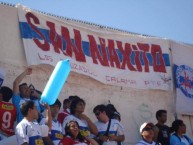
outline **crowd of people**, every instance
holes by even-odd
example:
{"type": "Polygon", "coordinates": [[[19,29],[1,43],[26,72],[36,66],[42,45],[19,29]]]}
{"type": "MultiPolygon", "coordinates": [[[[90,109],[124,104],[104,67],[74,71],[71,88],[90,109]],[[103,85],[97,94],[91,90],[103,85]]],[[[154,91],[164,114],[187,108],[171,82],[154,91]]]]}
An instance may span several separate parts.
{"type": "MultiPolygon", "coordinates": [[[[0,119],[0,141],[11,136],[16,135],[18,145],[83,145],[119,145],[124,144],[125,137],[124,128],[121,122],[121,115],[112,104],[105,105],[101,104],[95,106],[93,111],[98,121],[94,122],[84,113],[86,103],[80,96],[70,96],[63,100],[63,104],[57,99],[53,105],[42,104],[40,100],[41,92],[35,89],[35,87],[26,83],[21,83],[25,76],[32,74],[32,68],[28,68],[14,80],[13,86],[13,90],[3,85],[0,89],[0,113],[2,116],[0,119]],[[9,102],[11,98],[12,103],[9,102]],[[63,107],[63,109],[59,108],[63,107]]],[[[152,122],[146,122],[141,125],[139,131],[141,135],[141,140],[136,143],[136,145],[193,145],[192,139],[186,135],[186,126],[183,121],[176,119],[169,128],[166,124],[167,119],[167,110],[158,110],[156,113],[157,124],[153,124],[152,122]]]]}

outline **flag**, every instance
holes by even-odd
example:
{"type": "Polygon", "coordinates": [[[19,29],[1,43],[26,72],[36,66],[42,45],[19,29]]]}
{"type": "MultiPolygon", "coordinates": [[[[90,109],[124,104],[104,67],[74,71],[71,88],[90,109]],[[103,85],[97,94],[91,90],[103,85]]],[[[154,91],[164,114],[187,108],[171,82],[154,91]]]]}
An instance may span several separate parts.
{"type": "Polygon", "coordinates": [[[193,46],[184,44],[181,44],[173,42],[171,45],[172,54],[174,67],[174,72],[176,91],[176,113],[180,114],[193,115],[193,46]]]}

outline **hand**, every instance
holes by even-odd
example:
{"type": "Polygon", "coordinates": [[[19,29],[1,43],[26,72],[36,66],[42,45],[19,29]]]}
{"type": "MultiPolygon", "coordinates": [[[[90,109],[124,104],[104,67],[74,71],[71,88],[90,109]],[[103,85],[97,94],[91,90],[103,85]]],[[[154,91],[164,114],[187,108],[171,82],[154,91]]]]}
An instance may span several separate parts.
{"type": "Polygon", "coordinates": [[[90,119],[84,114],[82,114],[78,117],[80,117],[80,119],[88,121],[90,119]]]}
{"type": "Polygon", "coordinates": [[[47,109],[45,110],[50,110],[50,106],[48,104],[44,103],[45,104],[41,104],[47,109]]]}
{"type": "Polygon", "coordinates": [[[110,135],[109,138],[110,141],[116,141],[117,137],[118,136],[112,135],[110,135]]]}
{"type": "Polygon", "coordinates": [[[104,142],[106,142],[110,139],[109,138],[108,136],[100,136],[99,139],[100,140],[104,142]]]}

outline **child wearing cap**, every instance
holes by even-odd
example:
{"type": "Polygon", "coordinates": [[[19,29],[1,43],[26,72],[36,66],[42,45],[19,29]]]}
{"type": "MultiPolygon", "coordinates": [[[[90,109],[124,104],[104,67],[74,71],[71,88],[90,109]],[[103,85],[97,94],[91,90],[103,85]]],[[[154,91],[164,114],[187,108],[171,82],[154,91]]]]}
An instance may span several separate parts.
{"type": "Polygon", "coordinates": [[[149,122],[148,123],[146,122],[142,124],[140,128],[140,133],[142,137],[142,141],[141,139],[136,145],[160,145],[158,144],[157,143],[153,141],[154,136],[154,132],[153,130],[154,126],[153,123],[149,122]]]}

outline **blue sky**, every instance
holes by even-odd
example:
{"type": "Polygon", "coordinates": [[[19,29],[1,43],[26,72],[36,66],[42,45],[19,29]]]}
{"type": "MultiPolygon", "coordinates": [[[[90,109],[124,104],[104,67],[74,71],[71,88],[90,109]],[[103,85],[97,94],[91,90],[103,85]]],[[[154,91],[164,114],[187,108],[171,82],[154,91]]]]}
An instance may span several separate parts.
{"type": "Polygon", "coordinates": [[[0,2],[5,2],[13,4],[19,3],[26,6],[30,8],[57,15],[89,22],[111,27],[120,29],[140,34],[144,34],[154,36],[171,39],[173,40],[191,44],[193,44],[193,0],[0,0],[0,2]]]}

